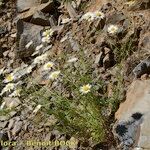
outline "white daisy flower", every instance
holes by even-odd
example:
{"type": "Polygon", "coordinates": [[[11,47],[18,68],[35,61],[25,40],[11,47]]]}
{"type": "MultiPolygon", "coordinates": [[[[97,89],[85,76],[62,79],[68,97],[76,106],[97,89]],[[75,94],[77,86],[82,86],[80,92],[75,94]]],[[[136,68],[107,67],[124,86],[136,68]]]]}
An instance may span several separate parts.
{"type": "Polygon", "coordinates": [[[54,63],[52,62],[47,62],[45,65],[44,63],[43,70],[50,70],[54,65],[54,63]]]}
{"type": "Polygon", "coordinates": [[[49,79],[53,80],[58,78],[58,76],[60,73],[60,71],[55,71],[51,73],[49,77],[49,79]]]}
{"type": "Polygon", "coordinates": [[[47,59],[48,56],[46,52],[45,54],[39,56],[34,59],[33,64],[39,64],[44,63],[47,59]]]}
{"type": "Polygon", "coordinates": [[[63,18],[61,22],[63,24],[65,24],[71,21],[73,19],[67,18],[63,18]]]}
{"type": "Polygon", "coordinates": [[[94,13],[90,12],[88,12],[82,16],[81,20],[93,21],[95,18],[95,17],[94,13]]]}
{"type": "Polygon", "coordinates": [[[14,92],[9,95],[9,97],[20,97],[20,95],[21,89],[16,89],[14,92]]]}
{"type": "Polygon", "coordinates": [[[42,42],[45,43],[50,43],[50,37],[48,36],[46,36],[42,38],[42,42]]]}
{"type": "Polygon", "coordinates": [[[33,113],[35,114],[41,109],[42,105],[38,105],[34,110],[33,113]]]}
{"type": "Polygon", "coordinates": [[[25,68],[25,73],[27,74],[31,73],[33,68],[35,67],[31,65],[32,66],[27,66],[29,67],[25,68]]]}
{"type": "Polygon", "coordinates": [[[99,11],[95,11],[94,14],[96,19],[104,19],[105,16],[103,12],[99,11]]]}
{"type": "Polygon", "coordinates": [[[109,34],[114,34],[118,33],[119,29],[117,25],[109,25],[108,30],[107,30],[109,34]]]}
{"type": "Polygon", "coordinates": [[[81,88],[80,86],[80,91],[82,94],[86,94],[90,92],[92,86],[89,84],[85,85],[84,84],[81,88]]]}
{"type": "Polygon", "coordinates": [[[44,37],[51,37],[53,35],[54,31],[51,29],[47,29],[49,30],[44,31],[42,35],[44,37]]]}
{"type": "Polygon", "coordinates": [[[7,102],[3,102],[0,107],[0,111],[1,110],[5,107],[6,103],[7,102]]]}
{"type": "Polygon", "coordinates": [[[11,73],[7,76],[6,77],[3,82],[6,83],[10,82],[16,79],[16,77],[14,73],[11,73]]]}
{"type": "Polygon", "coordinates": [[[33,43],[32,39],[28,44],[26,44],[25,48],[28,49],[33,43]]]}
{"type": "Polygon", "coordinates": [[[13,83],[8,83],[2,90],[0,94],[1,95],[2,95],[6,92],[9,92],[15,88],[15,84],[13,83]]]}
{"type": "Polygon", "coordinates": [[[70,59],[66,62],[71,63],[75,62],[79,59],[78,58],[74,58],[76,57],[70,59]]]}

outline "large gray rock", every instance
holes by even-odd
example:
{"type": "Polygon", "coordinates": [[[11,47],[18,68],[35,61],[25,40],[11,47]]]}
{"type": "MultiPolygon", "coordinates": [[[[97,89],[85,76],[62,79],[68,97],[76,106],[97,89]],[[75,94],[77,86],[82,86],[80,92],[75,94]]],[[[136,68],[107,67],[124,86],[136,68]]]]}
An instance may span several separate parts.
{"type": "Polygon", "coordinates": [[[17,15],[16,20],[22,19],[22,20],[26,21],[30,21],[30,20],[34,14],[38,11],[40,11],[44,13],[52,13],[52,15],[55,11],[56,13],[56,8],[52,0],[49,1],[45,3],[43,3],[41,4],[36,6],[36,5],[31,7],[29,10],[24,12],[17,15]]]}
{"type": "Polygon", "coordinates": [[[17,57],[21,58],[31,56],[31,54],[35,51],[36,47],[37,46],[41,44],[41,33],[43,29],[43,27],[38,25],[36,25],[19,20],[17,23],[17,48],[15,52],[16,57],[17,57]],[[34,42],[27,48],[26,49],[26,45],[31,41],[34,42]]]}
{"type": "Polygon", "coordinates": [[[37,5],[41,4],[41,0],[17,0],[17,8],[18,12],[20,12],[30,9],[32,7],[39,6],[37,5]]]}
{"type": "Polygon", "coordinates": [[[50,22],[49,18],[45,16],[45,14],[40,11],[37,11],[33,16],[31,20],[31,23],[38,25],[46,26],[50,26],[50,22]]]}
{"type": "Polygon", "coordinates": [[[133,148],[137,147],[142,149],[146,149],[146,150],[150,149],[150,130],[149,126],[150,122],[150,80],[135,80],[130,86],[127,92],[127,96],[125,102],[121,104],[119,109],[116,113],[115,116],[117,120],[117,121],[114,127],[114,135],[119,139],[121,143],[120,146],[125,150],[133,150],[133,148]]]}
{"type": "Polygon", "coordinates": [[[139,63],[133,70],[133,72],[136,78],[140,78],[143,74],[150,74],[150,57],[147,58],[139,63]]]}

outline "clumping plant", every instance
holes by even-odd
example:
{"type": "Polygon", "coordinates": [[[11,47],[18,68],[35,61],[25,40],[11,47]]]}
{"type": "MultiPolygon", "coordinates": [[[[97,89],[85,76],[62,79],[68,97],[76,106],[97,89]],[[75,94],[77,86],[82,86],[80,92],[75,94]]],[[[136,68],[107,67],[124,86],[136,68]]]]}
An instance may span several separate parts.
{"type": "Polygon", "coordinates": [[[76,54],[76,56],[70,59],[66,57],[66,54],[63,54],[61,58],[61,64],[63,63],[65,65],[59,65],[59,62],[55,63],[55,68],[48,70],[47,75],[48,73],[47,83],[45,86],[41,86],[35,81],[31,78],[32,83],[30,89],[24,89],[23,97],[27,99],[29,94],[30,100],[35,101],[36,106],[35,107],[34,113],[41,111],[45,112],[45,113],[50,115],[54,115],[57,120],[55,127],[64,133],[85,139],[92,139],[93,142],[97,142],[102,141],[105,139],[107,127],[106,128],[105,121],[108,119],[102,113],[102,108],[109,106],[109,102],[105,97],[105,93],[103,98],[99,92],[99,91],[105,89],[105,85],[103,81],[98,78],[99,75],[93,74],[93,70],[92,66],[93,62],[86,57],[83,50],[80,50],[79,54],[76,54]]]}

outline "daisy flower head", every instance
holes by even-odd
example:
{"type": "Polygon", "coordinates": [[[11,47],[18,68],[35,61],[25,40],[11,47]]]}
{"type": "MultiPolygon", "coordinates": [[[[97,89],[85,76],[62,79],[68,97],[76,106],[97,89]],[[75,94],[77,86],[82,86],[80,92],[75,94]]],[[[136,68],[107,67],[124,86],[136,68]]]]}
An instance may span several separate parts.
{"type": "Polygon", "coordinates": [[[6,92],[9,92],[15,88],[15,84],[13,83],[8,83],[3,89],[0,94],[1,95],[2,95],[6,92]]]}
{"type": "Polygon", "coordinates": [[[25,70],[25,74],[27,74],[31,73],[33,68],[34,68],[34,65],[32,65],[28,66],[28,67],[23,70],[25,70]]]}
{"type": "Polygon", "coordinates": [[[11,74],[7,75],[3,82],[6,83],[10,82],[16,79],[15,75],[13,73],[9,73],[11,74]]]}
{"type": "Polygon", "coordinates": [[[104,19],[105,16],[103,12],[99,11],[95,11],[94,14],[96,19],[104,19]]]}
{"type": "Polygon", "coordinates": [[[52,72],[49,76],[49,79],[53,80],[57,79],[60,73],[60,71],[56,71],[52,72]]]}
{"type": "Polygon", "coordinates": [[[42,42],[45,43],[50,43],[50,37],[48,36],[46,36],[42,38],[42,42]]]}
{"type": "Polygon", "coordinates": [[[109,34],[114,34],[118,33],[119,29],[117,25],[109,25],[107,30],[109,34]]]}
{"type": "Polygon", "coordinates": [[[42,35],[44,37],[51,37],[53,35],[54,31],[51,29],[47,29],[49,30],[44,31],[42,35]]]}
{"type": "Polygon", "coordinates": [[[43,70],[50,70],[54,65],[54,63],[52,62],[47,62],[45,65],[44,63],[43,70]]]}
{"type": "Polygon", "coordinates": [[[94,13],[90,12],[88,12],[82,16],[81,20],[85,20],[89,21],[89,22],[94,20],[95,16],[94,17],[94,13]]]}
{"type": "Polygon", "coordinates": [[[34,59],[33,64],[40,64],[46,61],[48,56],[46,52],[45,54],[43,54],[39,56],[34,59]]]}
{"type": "Polygon", "coordinates": [[[82,94],[86,94],[90,92],[91,91],[91,87],[93,87],[89,84],[85,85],[84,84],[81,88],[80,86],[80,91],[82,94]]]}

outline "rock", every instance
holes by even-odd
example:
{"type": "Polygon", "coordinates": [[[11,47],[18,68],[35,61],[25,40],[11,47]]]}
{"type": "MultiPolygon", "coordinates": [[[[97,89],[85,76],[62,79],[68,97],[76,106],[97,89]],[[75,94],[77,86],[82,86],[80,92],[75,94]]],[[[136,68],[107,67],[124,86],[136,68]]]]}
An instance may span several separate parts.
{"type": "Polygon", "coordinates": [[[8,127],[10,131],[14,126],[15,120],[14,119],[10,119],[8,126],[8,127]]]}
{"type": "Polygon", "coordinates": [[[31,23],[38,25],[46,26],[50,26],[50,20],[44,15],[45,14],[40,11],[37,11],[33,16],[31,20],[31,23]]]}
{"type": "Polygon", "coordinates": [[[145,149],[150,149],[150,130],[149,126],[150,122],[150,99],[149,101],[150,95],[150,80],[142,80],[144,81],[139,80],[135,80],[130,86],[127,92],[126,101],[120,105],[119,110],[116,112],[115,117],[117,120],[117,121],[114,127],[114,135],[120,140],[121,144],[120,146],[127,150],[134,144],[135,147],[139,147],[145,149]]]}
{"type": "Polygon", "coordinates": [[[12,134],[13,136],[16,135],[21,131],[23,123],[21,122],[23,121],[18,121],[16,122],[15,123],[14,128],[12,130],[12,134]]]}
{"type": "Polygon", "coordinates": [[[69,40],[71,47],[74,51],[79,51],[80,49],[78,41],[73,38],[71,34],[69,36],[69,40]]]}
{"type": "Polygon", "coordinates": [[[150,74],[150,57],[148,57],[148,58],[144,60],[136,66],[133,70],[134,76],[135,74],[135,78],[139,78],[144,74],[150,74]]]}
{"type": "Polygon", "coordinates": [[[3,141],[7,141],[8,140],[8,136],[6,132],[1,131],[0,134],[0,141],[3,140],[3,141]]]}
{"type": "Polygon", "coordinates": [[[27,10],[33,7],[37,6],[41,4],[41,0],[17,0],[17,8],[18,12],[22,12],[27,10]]]}
{"type": "Polygon", "coordinates": [[[0,116],[0,121],[5,121],[9,119],[9,118],[8,114],[7,116],[0,116]]]}
{"type": "Polygon", "coordinates": [[[37,45],[40,45],[41,43],[41,33],[43,29],[43,27],[38,25],[36,25],[29,23],[24,22],[20,20],[17,23],[17,30],[18,28],[17,35],[17,39],[18,43],[17,44],[17,48],[15,52],[16,57],[21,58],[31,56],[35,49],[36,49],[37,45]],[[31,41],[34,42],[27,48],[26,49],[26,45],[31,41]]]}
{"type": "Polygon", "coordinates": [[[100,52],[97,56],[96,54],[95,64],[99,64],[101,67],[103,64],[103,59],[104,57],[103,52],[100,52]]]}
{"type": "Polygon", "coordinates": [[[103,62],[103,66],[105,69],[109,69],[108,68],[113,66],[114,64],[114,56],[112,54],[108,54],[104,57],[103,62]]]}
{"type": "Polygon", "coordinates": [[[141,76],[141,80],[147,80],[148,78],[148,74],[144,74],[141,76]]]}
{"type": "Polygon", "coordinates": [[[1,129],[5,128],[8,123],[8,121],[3,121],[5,122],[0,121],[0,129],[1,129]]]}
{"type": "Polygon", "coordinates": [[[143,50],[150,51],[150,33],[149,32],[145,33],[145,34],[141,36],[139,43],[139,49],[143,50]]]}
{"type": "Polygon", "coordinates": [[[55,7],[55,6],[52,0],[49,1],[49,2],[41,4],[42,5],[35,6],[30,9],[30,10],[20,14],[19,13],[16,19],[17,20],[21,19],[22,20],[26,21],[30,21],[30,20],[34,14],[38,11],[40,11],[46,13],[50,13],[51,11],[51,13],[55,10],[56,12],[55,7]]]}
{"type": "Polygon", "coordinates": [[[6,106],[9,108],[14,108],[20,105],[21,104],[21,100],[20,102],[19,98],[16,98],[4,97],[4,101],[6,102],[6,106]]]}

